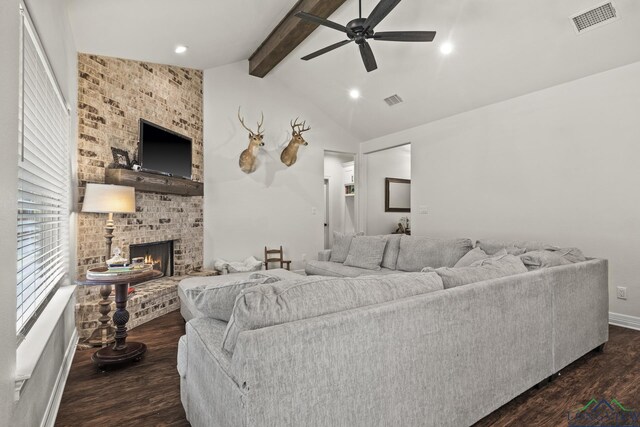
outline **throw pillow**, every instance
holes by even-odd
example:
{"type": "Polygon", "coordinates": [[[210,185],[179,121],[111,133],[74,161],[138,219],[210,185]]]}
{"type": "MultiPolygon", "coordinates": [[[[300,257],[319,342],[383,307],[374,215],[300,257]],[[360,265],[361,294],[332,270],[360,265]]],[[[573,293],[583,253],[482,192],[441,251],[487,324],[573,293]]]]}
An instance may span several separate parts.
{"type": "Polygon", "coordinates": [[[383,258],[381,263],[381,267],[390,269],[395,270],[400,249],[400,244],[401,234],[390,234],[385,236],[387,243],[384,250],[383,258]]]}
{"type": "Polygon", "coordinates": [[[351,278],[335,278],[318,276],[299,279],[287,280],[269,284],[258,285],[248,289],[237,298],[232,315],[223,338],[222,348],[230,353],[234,351],[238,337],[241,332],[324,315],[427,293],[443,289],[442,281],[437,274],[403,273],[351,278]]]}
{"type": "Polygon", "coordinates": [[[380,270],[380,266],[387,241],[383,236],[357,236],[352,239],[348,254],[344,263],[345,266],[349,266],[372,270],[380,270]]]}
{"type": "Polygon", "coordinates": [[[331,251],[330,261],[335,262],[343,263],[346,259],[349,252],[349,248],[352,240],[355,234],[348,234],[335,231],[333,233],[333,243],[331,251]]]}
{"type": "Polygon", "coordinates": [[[567,260],[559,253],[552,251],[543,250],[541,251],[533,251],[522,254],[519,257],[528,270],[532,270],[569,264],[571,264],[571,262],[567,260]]]}
{"type": "Polygon", "coordinates": [[[192,302],[195,305],[196,309],[208,317],[228,322],[231,316],[236,298],[243,290],[257,285],[276,282],[283,279],[273,276],[260,275],[261,277],[243,279],[219,284],[202,286],[186,289],[185,294],[192,302]]]}
{"type": "Polygon", "coordinates": [[[499,250],[508,248],[507,253],[514,255],[518,255],[529,251],[542,250],[549,250],[558,249],[557,247],[543,243],[534,241],[510,241],[488,240],[478,240],[475,247],[479,247],[489,255],[495,255],[499,250]],[[519,254],[518,251],[522,251],[519,254]]]}
{"type": "Polygon", "coordinates": [[[553,249],[553,252],[558,254],[568,261],[573,263],[586,261],[586,257],[585,257],[580,249],[576,248],[560,248],[558,249],[553,249]]]}
{"type": "Polygon", "coordinates": [[[396,268],[397,270],[418,272],[425,267],[453,267],[465,254],[471,250],[473,246],[470,239],[453,239],[443,240],[424,237],[402,235],[400,241],[400,250],[396,268]]]}
{"type": "Polygon", "coordinates": [[[521,260],[515,256],[509,254],[477,261],[470,266],[457,268],[437,268],[436,273],[442,278],[444,287],[446,289],[487,280],[518,274],[525,273],[528,271],[521,260]]]}
{"type": "MultiPolygon", "coordinates": [[[[474,262],[489,258],[491,256],[486,253],[480,248],[476,247],[463,256],[454,266],[455,268],[471,266],[474,262]]],[[[506,250],[501,250],[493,256],[499,256],[508,254],[506,250]]]]}

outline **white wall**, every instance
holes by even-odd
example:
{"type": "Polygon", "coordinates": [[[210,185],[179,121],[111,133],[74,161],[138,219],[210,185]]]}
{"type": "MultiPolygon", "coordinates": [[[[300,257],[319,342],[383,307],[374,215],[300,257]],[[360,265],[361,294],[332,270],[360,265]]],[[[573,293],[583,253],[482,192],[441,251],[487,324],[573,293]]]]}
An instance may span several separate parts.
{"type": "Polygon", "coordinates": [[[343,163],[352,162],[355,158],[355,154],[351,154],[330,152],[325,152],[324,161],[324,177],[329,180],[329,249],[333,243],[333,231],[345,233],[351,233],[355,232],[355,214],[354,197],[345,197],[344,176],[344,170],[343,163]]]}
{"type": "MultiPolygon", "coordinates": [[[[0,2],[0,94],[0,127],[3,137],[5,150],[3,166],[0,170],[0,179],[3,184],[0,188],[0,238],[3,243],[0,247],[0,312],[0,361],[0,423],[17,426],[28,426],[39,425],[45,414],[64,355],[74,329],[73,314],[74,307],[73,300],[68,299],[57,308],[62,314],[52,328],[53,332],[50,337],[42,337],[46,342],[43,353],[35,367],[32,375],[25,385],[19,402],[14,402],[14,393],[16,369],[16,343],[15,317],[16,301],[15,278],[17,190],[17,149],[10,149],[18,144],[18,72],[20,17],[18,11],[18,0],[0,2]]],[[[72,108],[71,114],[73,131],[72,136],[75,142],[76,68],[76,53],[66,14],[66,4],[64,0],[27,0],[26,3],[42,41],[64,95],[72,108]]],[[[69,265],[76,265],[73,258],[69,265]]],[[[73,165],[74,153],[70,161],[73,165]]],[[[71,152],[75,152],[74,144],[71,152]]]]}
{"type": "Polygon", "coordinates": [[[587,256],[609,258],[610,288],[610,311],[640,317],[640,280],[637,273],[637,259],[640,252],[640,203],[638,197],[640,178],[640,62],[509,100],[364,143],[363,148],[370,150],[412,141],[412,211],[419,206],[427,207],[428,215],[414,214],[412,232],[419,235],[456,236],[475,238],[535,239],[559,245],[580,247],[587,256]],[[627,286],[628,301],[617,300],[615,296],[615,286],[627,286]]]}
{"type": "MultiPolygon", "coordinates": [[[[3,242],[0,248],[0,319],[0,359],[0,418],[7,420],[12,412],[14,387],[15,355],[16,290],[15,286],[16,270],[16,245],[15,232],[17,224],[16,216],[17,208],[16,190],[17,186],[17,150],[9,149],[5,155],[5,161],[0,171],[0,206],[0,235],[3,242]]],[[[18,92],[19,18],[17,3],[2,1],[0,6],[0,65],[0,129],[3,136],[3,147],[16,147],[10,143],[18,141],[18,124],[17,120],[18,92]]]]}
{"type": "Polygon", "coordinates": [[[205,265],[211,267],[215,259],[241,260],[252,254],[262,260],[265,245],[271,247],[284,246],[286,257],[293,260],[295,268],[301,266],[302,254],[313,260],[324,245],[323,223],[324,219],[323,168],[324,150],[357,152],[358,141],[303,98],[296,97],[270,76],[262,79],[249,76],[247,60],[204,71],[204,158],[205,166],[204,231],[205,235],[204,252],[205,265]],[[237,118],[238,106],[242,106],[242,113],[248,125],[253,127],[264,111],[265,145],[259,155],[261,164],[253,174],[246,175],[238,168],[238,157],[248,144],[247,132],[242,128],[237,118]],[[312,127],[304,136],[310,145],[300,148],[297,163],[288,168],[280,162],[280,152],[292,136],[289,122],[298,116],[312,127]]]}
{"type": "Polygon", "coordinates": [[[373,235],[390,234],[397,228],[400,218],[405,216],[411,218],[411,213],[385,212],[385,178],[392,178],[411,179],[411,145],[409,144],[365,154],[366,174],[366,234],[373,235]]]}

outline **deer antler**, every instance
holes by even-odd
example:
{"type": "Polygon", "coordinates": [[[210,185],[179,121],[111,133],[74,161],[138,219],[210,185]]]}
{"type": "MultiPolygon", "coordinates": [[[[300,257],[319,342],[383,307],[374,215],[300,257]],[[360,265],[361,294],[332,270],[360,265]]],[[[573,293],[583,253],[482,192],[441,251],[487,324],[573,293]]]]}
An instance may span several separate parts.
{"type": "Polygon", "coordinates": [[[310,130],[310,126],[306,128],[305,129],[306,121],[305,121],[300,125],[298,127],[298,133],[300,134],[309,130],[310,130]]]}
{"type": "Polygon", "coordinates": [[[241,116],[240,113],[240,109],[241,107],[239,105],[238,112],[238,118],[240,122],[245,129],[250,132],[251,136],[255,135],[253,131],[245,125],[244,120],[241,116]]]}
{"type": "Polygon", "coordinates": [[[299,123],[298,122],[299,117],[298,116],[295,120],[290,122],[290,126],[292,127],[292,131],[295,133],[300,134],[303,132],[310,130],[310,127],[306,128],[304,128],[306,124],[306,121],[299,123]]]}
{"type": "Polygon", "coordinates": [[[243,119],[240,114],[240,108],[239,106],[238,113],[238,118],[240,122],[245,129],[250,132],[250,134],[252,137],[256,135],[261,135],[263,132],[262,126],[264,121],[264,115],[262,111],[261,114],[261,120],[258,124],[257,132],[254,133],[251,129],[246,126],[243,119]]]}
{"type": "Polygon", "coordinates": [[[264,116],[262,111],[261,113],[261,121],[258,123],[257,134],[262,134],[263,132],[263,130],[261,130],[262,124],[263,126],[264,116]]]}

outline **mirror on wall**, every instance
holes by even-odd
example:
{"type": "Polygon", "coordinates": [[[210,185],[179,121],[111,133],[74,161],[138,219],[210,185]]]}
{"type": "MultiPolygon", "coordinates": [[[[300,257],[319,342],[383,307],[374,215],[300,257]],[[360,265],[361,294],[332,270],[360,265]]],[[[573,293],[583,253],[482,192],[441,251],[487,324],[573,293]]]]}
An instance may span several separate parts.
{"type": "Polygon", "coordinates": [[[409,179],[391,178],[387,177],[385,180],[385,212],[410,212],[410,198],[411,180],[409,179]]]}

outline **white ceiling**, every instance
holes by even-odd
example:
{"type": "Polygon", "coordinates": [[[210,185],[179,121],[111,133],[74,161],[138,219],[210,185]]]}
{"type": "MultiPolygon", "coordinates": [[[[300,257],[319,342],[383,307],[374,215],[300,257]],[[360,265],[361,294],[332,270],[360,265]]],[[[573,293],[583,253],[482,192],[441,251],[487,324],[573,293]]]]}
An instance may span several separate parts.
{"type": "MultiPolygon", "coordinates": [[[[640,60],[640,0],[613,0],[622,19],[577,36],[568,17],[599,4],[601,0],[419,0],[400,3],[376,29],[380,31],[399,30],[437,30],[434,43],[402,43],[371,41],[379,69],[366,74],[356,46],[352,44],[307,62],[298,59],[306,54],[343,39],[339,32],[320,27],[265,79],[278,79],[294,92],[307,98],[353,134],[365,140],[531,92],[640,60]],[[382,99],[396,93],[404,99],[404,103],[389,108],[382,99]],[[440,55],[439,45],[449,39],[456,48],[450,56],[440,55]],[[349,98],[348,91],[355,86],[363,93],[357,102],[349,98]]],[[[199,68],[207,68],[246,59],[294,4],[296,0],[192,0],[179,2],[166,0],[69,0],[70,16],[79,51],[199,68]],[[182,57],[172,52],[175,44],[187,44],[191,49],[182,57]]],[[[357,1],[348,0],[330,19],[343,24],[357,16],[357,1]]],[[[373,7],[377,0],[362,0],[365,16],[373,7]]]]}
{"type": "Polygon", "coordinates": [[[69,15],[77,48],[81,52],[202,69],[211,68],[247,59],[293,6],[297,0],[68,0],[69,15]],[[174,53],[176,45],[185,45],[189,47],[186,54],[179,55],[174,53]]]}

